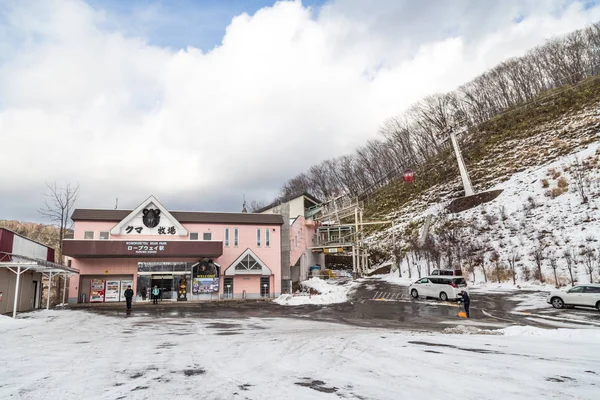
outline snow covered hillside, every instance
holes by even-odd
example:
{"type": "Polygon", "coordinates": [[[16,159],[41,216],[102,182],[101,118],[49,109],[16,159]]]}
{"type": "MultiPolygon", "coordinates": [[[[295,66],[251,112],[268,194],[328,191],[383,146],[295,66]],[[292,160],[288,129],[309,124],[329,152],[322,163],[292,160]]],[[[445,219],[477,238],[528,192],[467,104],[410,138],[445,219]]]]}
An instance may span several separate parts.
{"type": "Polygon", "coordinates": [[[571,274],[567,266],[571,265],[573,280],[581,282],[600,281],[600,145],[597,141],[584,148],[546,164],[530,168],[514,174],[508,179],[487,189],[504,189],[503,193],[493,201],[456,215],[447,215],[443,208],[450,202],[447,198],[434,204],[427,202],[427,194],[410,204],[406,209],[390,214],[386,217],[400,222],[394,227],[369,237],[369,245],[390,255],[392,246],[391,231],[396,229],[396,236],[406,252],[400,263],[403,275],[408,275],[410,264],[412,277],[427,274],[427,267],[448,266],[448,258],[453,266],[460,264],[462,268],[470,273],[470,279],[476,281],[491,280],[512,281],[511,267],[514,266],[517,281],[542,281],[554,285],[556,276],[559,285],[571,284],[571,274]],[[410,236],[416,237],[426,215],[434,215],[430,235],[440,246],[445,239],[446,248],[454,253],[449,256],[438,247],[438,254],[428,255],[425,248],[415,252],[409,245],[410,236]]]}

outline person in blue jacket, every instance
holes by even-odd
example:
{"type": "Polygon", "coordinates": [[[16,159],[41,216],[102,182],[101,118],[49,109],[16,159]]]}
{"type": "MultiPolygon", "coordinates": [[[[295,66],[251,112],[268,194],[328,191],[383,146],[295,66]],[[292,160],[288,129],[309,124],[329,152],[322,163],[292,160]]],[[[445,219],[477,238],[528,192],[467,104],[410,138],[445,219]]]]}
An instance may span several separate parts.
{"type": "Polygon", "coordinates": [[[160,290],[157,285],[155,285],[151,293],[153,297],[153,304],[158,304],[159,294],[160,296],[160,290]]]}
{"type": "Polygon", "coordinates": [[[463,290],[460,294],[460,298],[459,301],[463,303],[467,317],[468,318],[470,318],[470,314],[469,310],[470,306],[470,298],[467,292],[463,290]]]}

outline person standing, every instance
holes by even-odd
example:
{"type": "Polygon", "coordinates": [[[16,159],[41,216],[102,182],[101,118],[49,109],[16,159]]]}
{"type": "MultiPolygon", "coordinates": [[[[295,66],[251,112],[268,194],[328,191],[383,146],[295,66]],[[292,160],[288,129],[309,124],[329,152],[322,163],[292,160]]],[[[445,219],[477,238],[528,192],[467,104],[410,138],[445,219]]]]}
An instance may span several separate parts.
{"type": "Polygon", "coordinates": [[[131,285],[128,285],[126,290],[125,290],[124,294],[126,301],[127,307],[127,311],[131,311],[132,305],[132,300],[134,292],[133,291],[131,288],[131,285]]]}
{"type": "Polygon", "coordinates": [[[460,294],[460,300],[463,303],[467,317],[468,318],[470,318],[470,314],[469,310],[470,306],[470,298],[467,292],[463,290],[460,294]]]}
{"type": "Polygon", "coordinates": [[[160,291],[157,285],[155,285],[151,292],[153,297],[153,304],[158,304],[158,300],[160,292],[160,291]]]}

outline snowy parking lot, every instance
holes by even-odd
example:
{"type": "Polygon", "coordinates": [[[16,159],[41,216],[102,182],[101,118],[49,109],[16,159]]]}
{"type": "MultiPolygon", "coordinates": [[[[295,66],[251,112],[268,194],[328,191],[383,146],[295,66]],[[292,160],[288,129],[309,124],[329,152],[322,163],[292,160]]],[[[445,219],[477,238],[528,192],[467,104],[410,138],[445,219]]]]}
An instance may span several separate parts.
{"type": "Polygon", "coordinates": [[[174,397],[180,399],[336,399],[447,399],[450,392],[453,397],[468,399],[521,399],[552,398],[595,399],[600,388],[600,329],[571,329],[547,330],[531,327],[515,326],[492,332],[475,328],[452,328],[446,331],[477,334],[415,333],[391,329],[365,328],[341,324],[278,318],[203,319],[137,316],[135,312],[129,317],[106,316],[86,311],[35,311],[16,321],[0,316],[0,399],[153,399],[174,397]]]}
{"type": "Polygon", "coordinates": [[[502,293],[473,292],[474,318],[467,320],[457,318],[455,304],[429,299],[412,299],[404,293],[406,287],[373,280],[355,282],[313,282],[324,294],[298,299],[280,299],[283,306],[273,302],[236,302],[232,303],[137,305],[129,316],[118,304],[81,310],[40,311],[23,314],[16,321],[0,315],[0,399],[155,399],[169,397],[181,399],[412,399],[445,399],[449,396],[466,399],[595,399],[600,388],[600,315],[593,310],[555,310],[545,302],[545,292],[517,291],[502,293]],[[381,293],[395,290],[399,297],[380,299],[381,293]]]}

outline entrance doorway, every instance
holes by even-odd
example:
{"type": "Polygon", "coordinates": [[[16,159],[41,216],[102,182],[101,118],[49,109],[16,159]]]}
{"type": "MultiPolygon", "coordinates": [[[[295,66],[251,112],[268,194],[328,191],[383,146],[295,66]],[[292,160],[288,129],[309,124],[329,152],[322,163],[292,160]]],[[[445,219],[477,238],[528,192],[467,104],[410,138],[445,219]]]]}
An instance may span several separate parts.
{"type": "Polygon", "coordinates": [[[233,282],[233,278],[229,277],[224,279],[224,283],[223,292],[224,298],[233,298],[233,293],[234,289],[233,282]]]}
{"type": "Polygon", "coordinates": [[[261,287],[260,289],[261,297],[270,297],[270,277],[261,277],[260,281],[261,287]]]}
{"type": "Polygon", "coordinates": [[[151,288],[154,288],[154,286],[158,286],[159,290],[160,290],[159,299],[162,300],[164,299],[169,300],[173,299],[174,286],[173,283],[173,276],[156,275],[152,275],[151,282],[151,288]]]}

